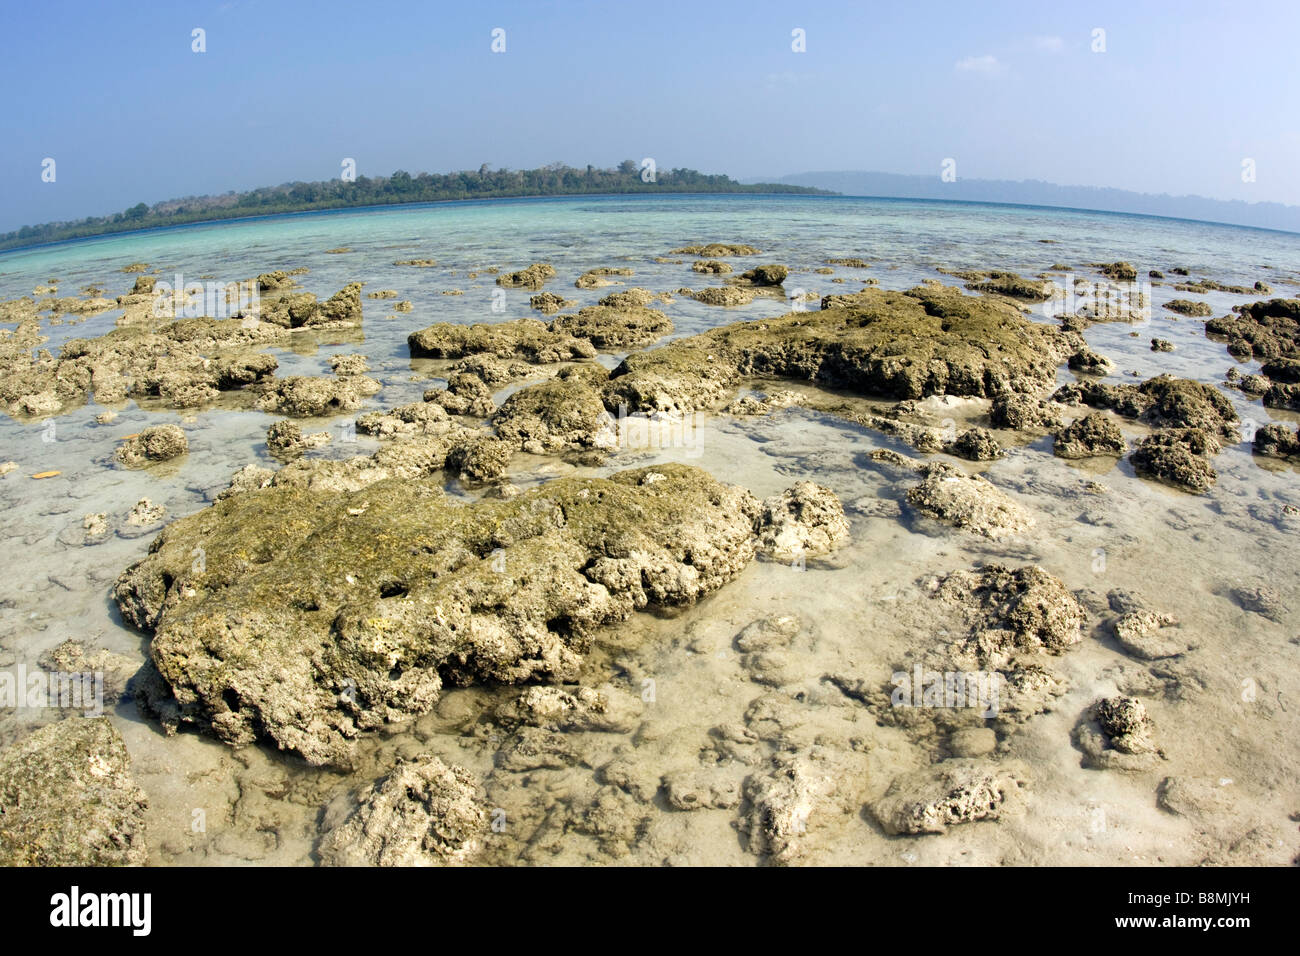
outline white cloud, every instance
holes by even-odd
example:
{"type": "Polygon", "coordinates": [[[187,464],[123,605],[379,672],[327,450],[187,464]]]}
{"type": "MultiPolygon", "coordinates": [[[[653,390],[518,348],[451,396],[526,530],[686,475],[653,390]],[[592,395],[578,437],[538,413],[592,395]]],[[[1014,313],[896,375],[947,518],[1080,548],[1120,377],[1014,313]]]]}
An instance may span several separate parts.
{"type": "Polygon", "coordinates": [[[984,55],[982,56],[968,56],[956,62],[955,67],[958,71],[978,72],[989,74],[1001,72],[1003,68],[1001,64],[994,55],[984,55]]]}
{"type": "Polygon", "coordinates": [[[1060,36],[1038,36],[1033,39],[1034,47],[1041,51],[1052,53],[1058,53],[1063,51],[1064,47],[1064,42],[1060,36]]]}

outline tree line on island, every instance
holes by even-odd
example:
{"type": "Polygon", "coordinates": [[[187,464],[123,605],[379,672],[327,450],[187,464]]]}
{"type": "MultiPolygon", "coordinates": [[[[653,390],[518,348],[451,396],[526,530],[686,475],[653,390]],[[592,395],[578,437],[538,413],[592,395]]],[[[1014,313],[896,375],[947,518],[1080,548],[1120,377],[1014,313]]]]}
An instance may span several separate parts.
{"type": "Polygon", "coordinates": [[[255,216],[382,205],[497,198],[592,194],[649,193],[657,192],[830,194],[827,190],[787,184],[742,184],[723,174],[704,174],[692,169],[646,170],[631,158],[608,170],[588,165],[584,169],[556,163],[529,170],[493,169],[485,163],[478,170],[438,174],[397,171],[390,176],[289,183],[247,191],[164,201],[151,206],[142,202],[117,214],[30,226],[0,235],[0,249],[5,249],[128,231],[255,216]]]}

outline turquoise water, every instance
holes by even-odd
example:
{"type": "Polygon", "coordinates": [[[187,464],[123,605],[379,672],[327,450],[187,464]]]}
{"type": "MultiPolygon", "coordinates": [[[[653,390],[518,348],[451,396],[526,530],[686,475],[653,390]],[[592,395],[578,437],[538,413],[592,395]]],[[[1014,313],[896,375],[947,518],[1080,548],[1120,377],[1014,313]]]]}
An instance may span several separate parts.
{"type": "MultiPolygon", "coordinates": [[[[1204,300],[1218,313],[1260,296],[1175,293],[1173,267],[1236,286],[1267,282],[1278,296],[1300,290],[1300,236],[1212,224],[1053,209],[831,197],[639,196],[493,201],[270,218],[106,238],[0,254],[0,299],[19,297],[57,277],[62,296],[96,284],[112,299],[135,282],[121,267],[139,261],[162,280],[234,282],[274,269],[309,269],[297,281],[323,299],[353,280],[413,302],[412,312],[394,313],[391,301],[364,299],[364,329],[276,350],[281,374],[329,374],[331,353],[364,352],[382,389],[365,408],[388,407],[417,399],[434,377],[430,364],[410,361],[405,336],[434,322],[491,322],[531,315],[525,290],[498,290],[491,275],[466,273],[549,261],[559,273],[546,287],[586,306],[618,288],[574,289],[575,276],[594,267],[628,267],[636,274],[615,281],[661,293],[718,283],[689,270],[693,255],[667,256],[677,245],[746,242],[793,270],[785,288],[823,294],[855,291],[866,276],[893,290],[944,277],[937,269],[1007,269],[1031,276],[1061,262],[1082,278],[1098,278],[1090,263],[1124,260],[1169,277],[1152,289],[1153,315],[1145,322],[1098,324],[1085,332],[1091,345],[1117,362],[1111,381],[1132,381],[1168,371],[1216,384],[1235,362],[1195,319],[1176,319],[1158,307],[1173,297],[1204,300]],[[871,267],[816,274],[828,257],[866,258],[871,267]],[[1174,353],[1151,353],[1148,339],[1157,335],[1176,344],[1174,353]],[[411,258],[438,260],[432,269],[393,265],[411,258]]],[[[914,534],[895,522],[853,513],[854,540],[837,573],[819,569],[805,577],[759,564],[702,609],[693,634],[733,633],[763,607],[819,621],[822,643],[809,661],[809,701],[816,703],[819,674],[854,663],[869,674],[890,664],[887,619],[871,609],[920,578],[990,557],[1038,561],[1073,587],[1127,587],[1164,597],[1213,653],[1213,679],[1231,690],[1239,682],[1237,649],[1214,645],[1223,635],[1248,636],[1249,674],[1265,683],[1280,674],[1294,613],[1278,626],[1240,617],[1214,593],[1263,573],[1291,590],[1295,552],[1289,508],[1300,507],[1294,471],[1255,460],[1244,443],[1218,456],[1219,483],[1210,496],[1195,498],[1136,479],[1126,461],[1095,474],[1052,457],[1047,439],[1038,439],[990,466],[989,476],[1037,510],[1042,534],[998,553],[982,542],[914,534]],[[1096,476],[1120,492],[1103,502],[1079,498],[1078,484],[1096,476]],[[1110,553],[1113,580],[1094,580],[1097,548],[1110,553]]],[[[129,529],[121,519],[142,496],[166,507],[168,520],[198,511],[247,462],[272,465],[263,440],[273,416],[244,410],[145,411],[127,402],[112,425],[97,425],[93,403],[41,422],[0,418],[0,460],[19,464],[0,484],[0,543],[8,553],[0,593],[0,668],[34,664],[41,653],[71,636],[141,661],[144,639],[123,627],[107,594],[113,579],[144,553],[159,528],[129,529]],[[115,467],[111,454],[120,437],[166,420],[183,424],[191,445],[185,459],[144,473],[115,467]],[[105,512],[115,533],[91,547],[80,543],[82,515],[105,512]],[[33,482],[29,474],[58,469],[60,478],[33,482]]],[[[194,734],[166,741],[128,706],[116,712],[150,802],[154,862],[308,862],[321,805],[357,782],[284,768],[282,759],[264,753],[237,767],[224,746],[194,734]],[[188,830],[195,782],[241,824],[200,840],[188,830]],[[293,777],[294,811],[246,795],[283,772],[293,777]],[[244,782],[239,800],[220,788],[233,774],[244,782]],[[275,832],[272,850],[256,834],[275,832]]],[[[684,459],[767,496],[806,476],[831,486],[846,504],[896,493],[861,463],[881,437],[794,410],[752,422],[721,420],[708,428],[704,458],[684,459]]],[[[669,725],[701,729],[741,714],[757,690],[726,661],[711,671],[683,661],[672,623],[630,622],[669,649],[637,664],[698,682],[681,712],[665,697],[669,725]]],[[[1040,801],[1062,817],[1076,794],[1126,807],[1153,802],[1098,777],[1043,770],[1040,801]]],[[[1188,769],[1261,781],[1294,778],[1293,759],[1261,732],[1254,747],[1233,740],[1238,766],[1190,761],[1188,769]]],[[[769,298],[727,310],[679,296],[662,307],[681,334],[788,309],[769,298]]],[[[1130,844],[1149,854],[1191,838],[1160,819],[1141,817],[1093,862],[1125,862],[1130,844]]],[[[684,861],[741,861],[727,813],[719,810],[704,832],[681,838],[684,861]]],[[[1234,695],[1204,711],[1160,712],[1172,740],[1196,738],[1202,723],[1237,726],[1234,695]]],[[[465,740],[431,717],[418,728],[418,742],[486,773],[491,758],[464,752],[465,740]]],[[[1073,657],[1081,708],[1113,662],[1104,646],[1090,646],[1073,657]]],[[[120,312],[115,309],[78,324],[42,325],[52,350],[66,337],[106,333],[120,312]]],[[[827,854],[883,853],[877,837],[856,831],[850,814],[827,854]]],[[[336,431],[323,456],[358,455],[374,445],[340,440],[348,415],[304,425],[336,431]]],[[[398,735],[368,744],[372,771],[413,743],[398,735]]],[[[1295,418],[1225,391],[1248,422],[1295,418]]],[[[51,715],[0,714],[0,743],[51,715]]],[[[563,472],[534,462],[512,478],[524,485],[563,472]]],[[[1044,753],[1068,740],[1069,728],[1042,723],[1044,753]]],[[[679,754],[665,746],[665,760],[694,761],[699,746],[685,737],[679,754]]],[[[1026,840],[1009,833],[994,856],[1026,840]]],[[[1029,841],[1054,847],[1048,826],[1029,841]]],[[[1064,850],[1042,861],[1077,860],[1064,850]]]]}

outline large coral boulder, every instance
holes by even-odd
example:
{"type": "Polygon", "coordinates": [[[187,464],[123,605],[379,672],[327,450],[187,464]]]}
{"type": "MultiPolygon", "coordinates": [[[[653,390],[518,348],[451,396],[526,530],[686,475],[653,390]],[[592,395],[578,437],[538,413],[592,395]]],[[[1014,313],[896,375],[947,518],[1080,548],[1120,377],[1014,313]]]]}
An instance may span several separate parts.
{"type": "Polygon", "coordinates": [[[316,764],[348,764],[351,739],[363,731],[425,712],[436,702],[444,684],[573,680],[595,631],[646,608],[688,605],[731,580],[754,557],[762,528],[761,505],[747,490],[718,482],[700,469],[669,464],[597,478],[562,478],[507,500],[487,499],[467,505],[443,493],[441,477],[386,478],[368,483],[352,472],[349,484],[313,483],[311,475],[332,476],[340,463],[298,461],[292,483],[252,476],[209,508],[166,527],[145,558],[122,574],[113,591],[125,619],[154,634],[149,654],[161,680],[148,704],[169,726],[196,723],[236,746],[266,738],[316,764]],[[206,563],[197,568],[191,553],[201,546],[206,563]]]}

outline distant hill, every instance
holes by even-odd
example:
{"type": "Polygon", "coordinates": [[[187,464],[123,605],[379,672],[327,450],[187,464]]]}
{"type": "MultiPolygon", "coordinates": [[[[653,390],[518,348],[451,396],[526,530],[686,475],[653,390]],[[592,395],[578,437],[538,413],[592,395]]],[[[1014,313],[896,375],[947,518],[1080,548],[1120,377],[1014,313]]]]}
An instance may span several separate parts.
{"type": "Polygon", "coordinates": [[[1103,187],[1063,186],[1036,180],[1016,181],[968,179],[945,183],[939,177],[855,171],[811,172],[781,177],[780,183],[817,187],[849,195],[895,198],[939,199],[1063,207],[1162,216],[1300,232],[1300,207],[1271,202],[1252,203],[1211,199],[1197,196],[1156,195],[1103,187]]]}
{"type": "Polygon", "coordinates": [[[113,215],[24,227],[0,236],[0,250],[127,231],[272,214],[396,204],[477,199],[569,195],[666,192],[817,194],[824,190],[790,184],[753,183],[743,184],[725,175],[700,173],[691,169],[655,170],[653,181],[645,181],[640,164],[627,159],[614,169],[576,168],[558,163],[531,170],[492,170],[486,163],[477,170],[441,174],[394,172],[391,176],[290,183],[238,193],[170,200],[149,206],[145,202],[113,215]]]}

